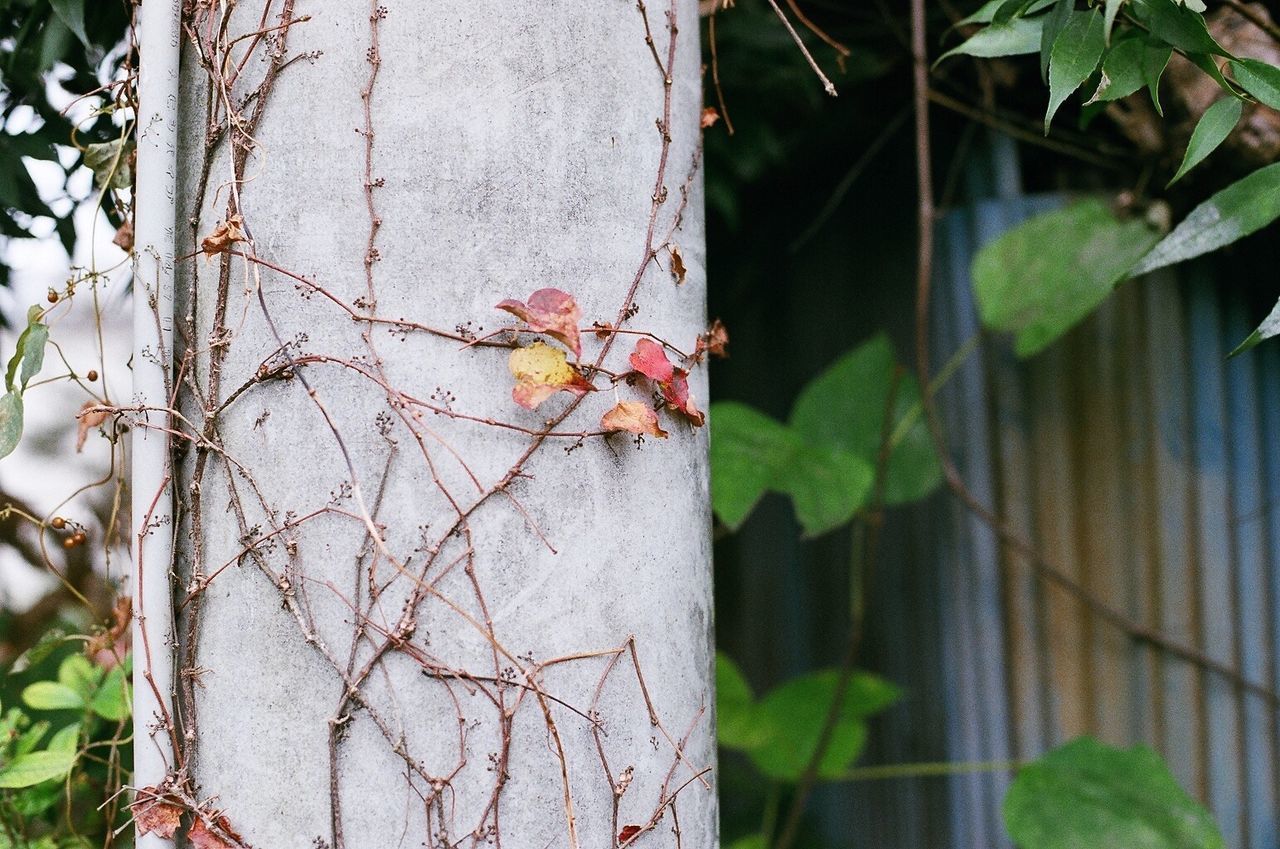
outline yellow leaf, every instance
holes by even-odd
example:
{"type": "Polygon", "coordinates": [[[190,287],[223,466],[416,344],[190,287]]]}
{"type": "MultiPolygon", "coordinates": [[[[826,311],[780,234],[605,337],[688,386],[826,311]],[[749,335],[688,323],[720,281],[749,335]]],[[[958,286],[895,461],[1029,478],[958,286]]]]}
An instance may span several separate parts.
{"type": "Polygon", "coordinates": [[[580,395],[595,388],[568,362],[565,352],[541,342],[536,342],[531,345],[514,350],[509,357],[509,368],[517,382],[512,393],[514,401],[528,409],[534,409],[553,394],[561,390],[568,390],[580,395]]]}

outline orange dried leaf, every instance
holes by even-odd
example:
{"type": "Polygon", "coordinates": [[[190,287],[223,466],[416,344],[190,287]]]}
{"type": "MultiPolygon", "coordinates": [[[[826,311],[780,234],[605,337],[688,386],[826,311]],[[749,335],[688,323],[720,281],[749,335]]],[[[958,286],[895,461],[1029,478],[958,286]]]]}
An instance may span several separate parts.
{"type": "Polygon", "coordinates": [[[576,359],[581,357],[581,347],[579,326],[583,313],[572,296],[558,289],[544,288],[534,292],[526,303],[510,299],[501,301],[496,307],[512,314],[524,321],[534,332],[543,333],[564,343],[574,354],[576,359]]]}
{"type": "Polygon", "coordinates": [[[155,786],[139,789],[137,799],[129,806],[138,836],[153,834],[166,839],[173,838],[180,824],[183,807],[170,797],[162,794],[155,786]]]}
{"type": "Polygon", "coordinates": [[[618,403],[604,414],[601,420],[601,429],[611,432],[624,431],[640,435],[650,435],[660,438],[666,438],[669,434],[660,428],[656,412],[645,403],[633,401],[624,401],[618,403]]]}
{"type": "Polygon", "coordinates": [[[118,229],[111,242],[126,252],[130,252],[134,244],[134,236],[132,224],[127,218],[118,229]]]}
{"type": "Polygon", "coordinates": [[[77,453],[81,452],[85,443],[90,430],[103,424],[108,416],[108,411],[99,408],[97,402],[91,400],[85,402],[76,416],[78,420],[78,432],[76,448],[77,453]]]}
{"type": "Polygon", "coordinates": [[[86,645],[85,654],[97,664],[108,669],[117,664],[128,651],[131,636],[132,608],[132,597],[124,595],[117,598],[112,611],[112,621],[109,628],[91,638],[86,645]]]}
{"type": "Polygon", "coordinates": [[[729,342],[729,336],[726,328],[718,317],[712,322],[707,331],[699,335],[696,344],[695,357],[699,359],[704,352],[720,358],[727,357],[727,346],[729,342]]]}
{"type": "Polygon", "coordinates": [[[625,825],[620,831],[618,838],[620,844],[624,844],[631,840],[641,833],[642,829],[639,825],[625,825]]]}
{"type": "Polygon", "coordinates": [[[243,241],[246,237],[243,228],[243,218],[238,214],[233,214],[224,221],[219,223],[212,233],[201,241],[201,252],[208,257],[228,251],[234,242],[243,241]]]}
{"type": "Polygon", "coordinates": [[[678,285],[684,284],[687,270],[678,246],[671,246],[671,258],[670,269],[678,285]]]}
{"type": "Polygon", "coordinates": [[[193,824],[187,836],[188,842],[193,849],[245,849],[246,845],[241,837],[231,827],[226,817],[221,815],[214,818],[212,822],[212,827],[201,818],[197,818],[193,824]]]}
{"type": "Polygon", "coordinates": [[[708,106],[703,109],[701,114],[700,125],[703,130],[711,127],[720,119],[720,115],[715,107],[708,106]]]}
{"type": "Polygon", "coordinates": [[[568,363],[565,353],[542,342],[536,342],[531,345],[514,350],[509,357],[509,368],[517,382],[512,392],[513,400],[527,409],[533,410],[554,393],[564,390],[580,395],[595,389],[576,368],[568,363]]]}

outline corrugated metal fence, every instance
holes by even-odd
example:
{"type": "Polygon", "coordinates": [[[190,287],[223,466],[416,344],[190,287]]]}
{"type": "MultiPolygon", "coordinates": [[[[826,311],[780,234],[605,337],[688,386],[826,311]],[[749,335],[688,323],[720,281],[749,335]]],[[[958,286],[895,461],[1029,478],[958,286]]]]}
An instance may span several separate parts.
{"type": "MultiPolygon", "coordinates": [[[[975,495],[996,507],[1060,569],[1130,617],[1241,671],[1248,679],[1274,687],[1280,676],[1280,349],[1274,343],[1227,362],[1229,345],[1249,334],[1251,318],[1238,292],[1212,279],[1212,265],[1192,266],[1124,285],[1108,304],[1043,355],[1021,363],[1002,342],[986,342],[939,395],[956,460],[975,495]]],[[[936,564],[937,634],[943,646],[933,687],[922,679],[917,657],[884,672],[916,680],[941,698],[947,758],[964,761],[1026,760],[1077,735],[1090,734],[1117,745],[1145,742],[1162,751],[1182,785],[1211,806],[1232,849],[1276,849],[1280,844],[1280,769],[1276,711],[1259,697],[1243,695],[1230,682],[1142,644],[1090,615],[1076,600],[1034,578],[1030,568],[1002,549],[991,530],[953,501],[932,503],[914,525],[936,564]]],[[[978,330],[967,270],[975,250],[1026,216],[1063,203],[1059,197],[986,200],[949,214],[941,223],[932,346],[942,360],[978,330]]],[[[940,841],[918,842],[899,834],[886,846],[948,845],[961,849],[1007,846],[998,812],[1009,774],[991,771],[947,778],[947,824],[932,827],[940,841]]],[[[876,630],[925,627],[917,615],[895,621],[891,601],[876,630]]],[[[912,722],[928,720],[919,705],[912,722]]],[[[929,821],[945,813],[928,809],[929,821]]]]}

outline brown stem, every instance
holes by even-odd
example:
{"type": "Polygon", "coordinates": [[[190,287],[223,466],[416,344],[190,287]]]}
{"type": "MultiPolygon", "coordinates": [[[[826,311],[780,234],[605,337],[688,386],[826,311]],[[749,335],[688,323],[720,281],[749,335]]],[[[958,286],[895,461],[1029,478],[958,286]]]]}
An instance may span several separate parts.
{"type": "Polygon", "coordinates": [[[853,610],[844,654],[839,669],[839,677],[815,747],[800,777],[781,833],[773,849],[790,849],[796,838],[807,801],[817,780],[820,767],[833,739],[861,647],[865,621],[865,599],[870,588],[883,520],[884,490],[889,459],[892,449],[892,433],[896,423],[894,413],[903,370],[900,365],[894,372],[883,415],[871,509],[865,516],[867,527],[863,550],[854,554],[859,557],[861,566],[851,578],[857,588],[857,602],[853,610]]]}

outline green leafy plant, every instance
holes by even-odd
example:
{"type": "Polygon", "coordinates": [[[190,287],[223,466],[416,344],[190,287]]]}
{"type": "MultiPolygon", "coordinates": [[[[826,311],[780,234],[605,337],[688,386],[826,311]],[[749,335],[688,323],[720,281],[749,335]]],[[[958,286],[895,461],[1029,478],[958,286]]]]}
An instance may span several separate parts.
{"type": "MultiPolygon", "coordinates": [[[[799,779],[817,750],[830,709],[838,693],[839,670],[823,670],[792,679],[757,700],[738,667],[723,652],[717,656],[716,674],[719,743],[726,748],[746,753],[759,771],[772,779],[793,782],[799,779]]],[[[819,765],[818,776],[824,779],[840,779],[861,754],[867,739],[867,719],[889,708],[902,696],[896,686],[868,672],[853,672],[819,765]]]]}
{"type": "Polygon", "coordinates": [[[0,713],[0,846],[28,849],[63,849],[112,844],[108,834],[128,818],[122,803],[110,801],[125,779],[129,763],[127,738],[132,704],[130,657],[99,666],[78,652],[69,652],[72,641],[53,633],[25,655],[3,681],[7,690],[24,680],[30,681],[19,688],[19,702],[0,713]],[[105,798],[105,813],[99,808],[105,798]]]}
{"type": "Polygon", "coordinates": [[[847,523],[871,498],[887,411],[897,425],[892,431],[884,485],[884,503],[892,505],[918,499],[935,489],[942,479],[937,459],[919,413],[919,389],[913,378],[902,374],[887,336],[877,335],[835,362],[801,391],[786,425],[742,403],[722,402],[711,405],[712,501],[717,515],[729,528],[739,528],[767,490],[790,495],[798,519],[807,535],[821,534],[847,523]],[[893,410],[887,410],[891,392],[894,397],[893,410]]]}
{"type": "MultiPolygon", "coordinates": [[[[36,238],[45,232],[48,222],[69,256],[77,239],[74,223],[75,206],[45,202],[24,159],[43,162],[46,174],[59,172],[63,190],[96,143],[109,143],[122,134],[116,119],[114,91],[102,92],[103,83],[120,82],[130,58],[126,50],[112,49],[126,37],[130,11],[127,3],[74,0],[0,0],[0,86],[4,91],[0,105],[0,236],[11,238],[36,238]],[[67,100],[84,95],[100,106],[85,120],[72,119],[62,108],[67,100]]],[[[106,192],[99,198],[103,211],[115,226],[125,220],[121,210],[106,192]]],[[[7,285],[9,268],[6,259],[0,259],[0,286],[7,285]]]]}
{"type": "Polygon", "coordinates": [[[0,397],[0,459],[14,450],[21,438],[24,414],[23,395],[31,378],[39,372],[43,365],[45,347],[49,337],[49,328],[41,320],[45,312],[39,305],[33,305],[28,312],[28,324],[17,340],[15,353],[10,360],[5,375],[5,394],[0,397]]]}
{"type": "MultiPolygon", "coordinates": [[[[1188,0],[1090,0],[1082,9],[1072,0],[993,0],[961,23],[983,27],[940,59],[963,55],[987,58],[1039,53],[1050,93],[1044,121],[1046,135],[1057,112],[1072,96],[1080,92],[1085,118],[1101,104],[1131,96],[1145,87],[1161,115],[1159,83],[1173,53],[1180,54],[1216,83],[1224,94],[1201,114],[1171,183],[1176,182],[1207,159],[1226,140],[1240,120],[1247,102],[1280,110],[1280,68],[1258,59],[1233,55],[1214,38],[1204,18],[1205,4],[1188,0]]],[[[971,270],[984,322],[989,328],[1017,333],[1016,352],[1025,357],[1042,350],[1096,307],[1121,280],[1212,252],[1259,230],[1280,218],[1280,166],[1268,165],[1245,176],[1200,204],[1162,240],[1142,232],[1142,221],[1117,221],[1095,202],[1039,216],[1000,237],[979,254],[971,270]]],[[[1237,353],[1280,333],[1280,303],[1237,349],[1237,353]]]]}
{"type": "Polygon", "coordinates": [[[1015,350],[1019,356],[1030,356],[1044,349],[1103,302],[1131,268],[1160,238],[1142,219],[1118,220],[1103,202],[1091,198],[1062,209],[1035,216],[982,248],[973,261],[971,270],[977,305],[985,327],[1015,334],[1015,350]]]}
{"type": "Polygon", "coordinates": [[[1004,818],[1011,837],[1021,849],[1076,849],[1080,847],[1129,847],[1145,849],[1222,849],[1226,844],[1211,816],[1179,787],[1159,755],[1143,746],[1119,750],[1084,736],[1056,749],[1020,771],[1004,800],[1004,818]]]}

